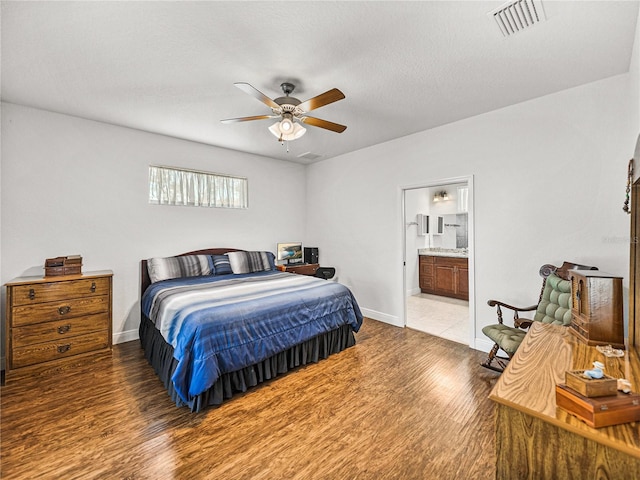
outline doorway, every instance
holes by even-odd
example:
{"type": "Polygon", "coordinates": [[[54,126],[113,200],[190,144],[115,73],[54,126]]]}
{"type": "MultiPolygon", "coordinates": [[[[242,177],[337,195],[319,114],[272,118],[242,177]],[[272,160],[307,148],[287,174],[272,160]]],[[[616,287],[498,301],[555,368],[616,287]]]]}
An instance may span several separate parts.
{"type": "Polygon", "coordinates": [[[473,176],[442,180],[403,188],[402,197],[404,284],[404,326],[474,347],[475,317],[473,303],[473,176]]]}

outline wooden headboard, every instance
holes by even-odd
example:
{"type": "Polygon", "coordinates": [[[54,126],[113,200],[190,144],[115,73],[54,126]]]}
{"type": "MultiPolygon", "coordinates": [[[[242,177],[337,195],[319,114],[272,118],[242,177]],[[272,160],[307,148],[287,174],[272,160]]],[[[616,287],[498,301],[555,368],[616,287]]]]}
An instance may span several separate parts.
{"type": "MultiPolygon", "coordinates": [[[[173,256],[199,255],[220,255],[229,252],[240,251],[244,251],[240,249],[230,248],[213,248],[209,249],[205,249],[189,252],[188,252],[173,256]]],[[[141,260],[140,295],[140,299],[151,283],[148,271],[147,264],[147,259],[141,260]]]]}

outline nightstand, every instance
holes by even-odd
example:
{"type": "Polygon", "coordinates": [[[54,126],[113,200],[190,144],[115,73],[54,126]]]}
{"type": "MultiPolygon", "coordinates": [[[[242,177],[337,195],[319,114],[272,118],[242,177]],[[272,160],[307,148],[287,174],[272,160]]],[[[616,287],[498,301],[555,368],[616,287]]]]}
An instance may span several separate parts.
{"type": "Polygon", "coordinates": [[[302,275],[314,276],[319,266],[319,263],[309,263],[311,264],[291,265],[278,265],[279,270],[302,275]]]}

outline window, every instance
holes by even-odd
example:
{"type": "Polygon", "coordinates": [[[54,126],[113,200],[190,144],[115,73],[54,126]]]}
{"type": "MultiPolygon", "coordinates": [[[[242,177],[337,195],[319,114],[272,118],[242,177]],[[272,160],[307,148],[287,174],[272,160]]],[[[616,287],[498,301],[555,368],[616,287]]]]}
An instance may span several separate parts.
{"type": "Polygon", "coordinates": [[[243,209],[248,207],[248,182],[246,178],[169,167],[149,166],[149,203],[159,205],[170,205],[233,208],[239,208],[243,209]]]}

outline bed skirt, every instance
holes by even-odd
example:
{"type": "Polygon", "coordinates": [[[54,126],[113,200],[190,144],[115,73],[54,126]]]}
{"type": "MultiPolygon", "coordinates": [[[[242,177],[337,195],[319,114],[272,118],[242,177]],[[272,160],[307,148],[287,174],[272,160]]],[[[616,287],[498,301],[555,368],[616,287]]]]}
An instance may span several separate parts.
{"type": "Polygon", "coordinates": [[[356,344],[352,326],[345,325],[297,345],[255,364],[237,371],[221,375],[211,388],[196,397],[191,404],[186,404],[175,391],[171,378],[178,362],[173,357],[174,348],[167,343],[151,321],[143,313],[139,330],[140,341],[146,358],[153,368],[177,406],[189,406],[192,412],[199,412],[212,405],[219,405],[225,400],[240,392],[244,392],[248,389],[299,366],[316,362],[356,344]]]}

